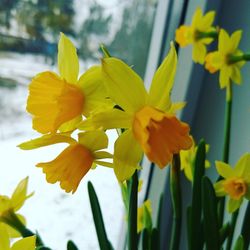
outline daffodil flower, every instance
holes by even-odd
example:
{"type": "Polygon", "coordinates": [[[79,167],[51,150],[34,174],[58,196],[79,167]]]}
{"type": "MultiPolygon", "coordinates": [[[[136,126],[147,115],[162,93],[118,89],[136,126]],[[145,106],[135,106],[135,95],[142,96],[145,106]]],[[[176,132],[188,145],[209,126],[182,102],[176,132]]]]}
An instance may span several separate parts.
{"type": "Polygon", "coordinates": [[[154,75],[149,93],[147,93],[142,80],[131,68],[122,61],[116,58],[111,57],[102,59],[102,68],[108,93],[110,97],[122,110],[116,109],[111,109],[94,115],[93,117],[83,121],[79,127],[81,129],[102,129],[123,128],[127,130],[119,136],[115,143],[114,150],[114,169],[118,180],[123,181],[131,177],[138,165],[144,151],[149,160],[157,164],[160,168],[164,168],[172,159],[173,155],[177,153],[182,149],[189,149],[192,144],[192,140],[189,134],[189,125],[178,120],[174,114],[175,109],[183,107],[183,103],[173,104],[170,99],[170,94],[173,84],[176,69],[177,57],[174,46],[172,43],[170,52],[154,75]]]}
{"type": "Polygon", "coordinates": [[[45,135],[39,138],[28,141],[21,144],[19,146],[21,149],[28,150],[50,145],[58,143],[67,143],[70,145],[53,160],[49,162],[43,163],[38,163],[36,167],[41,167],[46,175],[46,179],[48,183],[53,183],[60,182],[61,188],[68,192],[74,193],[77,189],[80,182],[87,172],[96,164],[108,167],[112,167],[112,164],[108,162],[102,161],[102,159],[111,158],[113,157],[110,153],[100,150],[107,147],[108,143],[108,139],[106,135],[103,131],[91,131],[87,132],[78,134],[78,141],[66,135],[62,134],[55,134],[45,135]]]}
{"type": "MultiPolygon", "coordinates": [[[[192,182],[193,180],[193,171],[196,154],[198,147],[195,143],[195,142],[192,136],[193,143],[192,147],[190,149],[186,150],[181,150],[180,153],[181,166],[181,170],[184,170],[185,175],[188,180],[192,182]]],[[[205,160],[205,166],[206,168],[210,167],[210,162],[207,160],[205,160]]],[[[209,150],[209,146],[210,145],[206,144],[206,152],[210,151],[209,150]]]]}
{"type": "Polygon", "coordinates": [[[148,198],[148,200],[144,201],[142,205],[138,208],[137,217],[137,233],[139,233],[144,229],[146,228],[150,230],[151,228],[152,230],[152,211],[151,202],[148,198]]]}
{"type": "Polygon", "coordinates": [[[9,197],[5,195],[0,195],[0,221],[6,223],[8,220],[8,225],[6,224],[0,223],[0,226],[5,228],[13,239],[15,237],[20,237],[20,234],[15,230],[11,227],[10,228],[9,223],[13,225],[15,224],[15,220],[14,222],[12,219],[11,213],[15,213],[18,219],[24,224],[26,223],[25,218],[21,215],[16,213],[23,205],[25,201],[33,195],[33,193],[27,195],[28,177],[24,178],[26,179],[21,180],[10,197],[9,197]]]}
{"type": "Polygon", "coordinates": [[[230,85],[230,79],[237,84],[241,84],[241,75],[240,68],[244,65],[245,61],[243,60],[234,62],[232,59],[239,56],[243,55],[242,51],[238,49],[239,43],[241,39],[242,35],[242,30],[235,31],[230,37],[224,29],[221,29],[219,35],[218,50],[207,54],[205,61],[205,67],[210,73],[214,73],[220,70],[220,74],[219,78],[220,88],[224,88],[230,85]]]}
{"type": "Polygon", "coordinates": [[[27,237],[17,241],[11,245],[10,238],[10,237],[7,230],[1,225],[0,226],[0,249],[3,250],[35,250],[36,242],[36,236],[33,236],[27,237]]]}
{"type": "Polygon", "coordinates": [[[219,197],[227,195],[229,196],[229,200],[227,205],[227,209],[231,214],[238,209],[243,201],[243,197],[250,201],[250,153],[245,153],[239,160],[236,164],[234,168],[227,164],[223,162],[217,161],[216,166],[218,172],[224,179],[214,184],[215,191],[217,196],[219,197]]]}
{"type": "Polygon", "coordinates": [[[184,25],[180,26],[176,31],[176,42],[181,46],[179,47],[184,47],[192,44],[193,46],[192,59],[193,57],[194,62],[199,62],[197,63],[203,64],[207,52],[206,45],[210,44],[214,39],[217,35],[216,29],[212,26],[212,24],[214,20],[215,13],[214,11],[210,11],[203,16],[201,8],[197,8],[192,19],[192,22],[190,26],[184,25]]]}
{"type": "Polygon", "coordinates": [[[58,67],[60,74],[60,76],[53,72],[48,71],[40,73],[33,78],[29,86],[29,94],[27,102],[27,111],[33,115],[33,128],[39,132],[44,134],[52,132],[54,133],[59,129],[64,132],[67,131],[74,130],[82,118],[82,114],[87,117],[96,108],[104,106],[106,94],[105,89],[101,80],[101,70],[100,66],[93,66],[78,78],[79,70],[79,64],[76,49],[70,40],[62,33],[58,45],[58,67]]]}

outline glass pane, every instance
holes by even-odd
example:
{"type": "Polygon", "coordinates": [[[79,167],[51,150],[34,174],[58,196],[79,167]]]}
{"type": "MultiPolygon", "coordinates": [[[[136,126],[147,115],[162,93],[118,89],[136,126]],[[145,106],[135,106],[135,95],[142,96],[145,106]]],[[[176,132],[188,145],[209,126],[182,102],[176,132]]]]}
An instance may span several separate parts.
{"type": "MultiPolygon", "coordinates": [[[[104,43],[112,55],[122,58],[142,76],[144,75],[156,5],[156,0],[97,1],[73,0],[31,0],[17,1],[0,1],[0,140],[1,164],[0,189],[2,194],[10,195],[18,181],[29,175],[29,191],[35,191],[35,195],[26,202],[20,213],[26,216],[29,229],[38,230],[46,244],[53,249],[58,250],[65,249],[67,240],[71,239],[82,249],[99,249],[87,193],[87,181],[92,180],[100,201],[109,237],[115,249],[118,244],[122,224],[124,220],[123,207],[119,186],[111,169],[98,167],[87,174],[74,195],[68,194],[61,190],[58,184],[51,185],[47,183],[41,169],[35,168],[36,163],[52,160],[64,149],[66,145],[55,145],[40,149],[29,151],[21,151],[16,145],[41,135],[31,129],[31,117],[25,110],[29,82],[36,74],[48,70],[57,72],[57,44],[60,30],[69,36],[77,47],[80,60],[80,72],[82,73],[91,65],[98,62],[101,55],[98,49],[100,44],[104,43]]],[[[115,132],[110,131],[110,145],[112,145],[116,137],[115,132]]],[[[112,152],[112,146],[108,149],[112,152]]]]}

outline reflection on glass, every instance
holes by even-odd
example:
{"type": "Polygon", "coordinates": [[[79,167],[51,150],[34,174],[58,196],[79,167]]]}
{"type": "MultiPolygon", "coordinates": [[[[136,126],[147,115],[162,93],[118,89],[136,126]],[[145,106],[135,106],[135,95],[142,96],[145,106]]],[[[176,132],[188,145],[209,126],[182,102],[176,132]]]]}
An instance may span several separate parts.
{"type": "MultiPolygon", "coordinates": [[[[25,111],[26,100],[28,92],[27,87],[32,77],[39,72],[48,70],[57,71],[57,43],[59,36],[59,32],[63,32],[72,38],[78,49],[78,53],[81,60],[81,73],[94,63],[98,63],[101,56],[99,45],[104,43],[112,55],[121,58],[133,67],[143,77],[150,43],[152,26],[156,7],[156,0],[114,0],[110,1],[100,0],[15,0],[13,1],[0,1],[0,140],[1,164],[0,193],[10,193],[19,180],[28,175],[30,176],[30,190],[37,192],[24,207],[22,212],[27,216],[29,228],[38,230],[46,242],[52,249],[59,250],[66,248],[66,242],[70,237],[79,245],[80,249],[98,249],[98,245],[87,195],[86,184],[88,180],[92,181],[100,198],[108,233],[114,246],[118,245],[119,236],[123,218],[122,211],[123,207],[121,199],[119,187],[113,174],[112,170],[99,167],[85,178],[76,194],[72,196],[64,193],[58,186],[47,184],[44,176],[39,169],[34,167],[38,161],[47,161],[52,159],[60,152],[64,145],[48,150],[39,149],[32,152],[24,152],[15,147],[19,143],[38,136],[35,132],[31,132],[30,117],[25,111]]],[[[115,132],[111,133],[111,140],[115,140],[115,132]]]]}

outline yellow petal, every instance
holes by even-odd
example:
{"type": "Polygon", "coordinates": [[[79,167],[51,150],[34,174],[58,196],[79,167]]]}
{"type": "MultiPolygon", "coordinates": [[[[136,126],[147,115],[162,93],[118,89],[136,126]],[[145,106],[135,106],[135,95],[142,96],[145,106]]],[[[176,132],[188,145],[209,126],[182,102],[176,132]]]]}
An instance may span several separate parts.
{"type": "Polygon", "coordinates": [[[241,73],[240,69],[236,66],[232,66],[232,73],[231,75],[232,81],[236,83],[236,84],[240,84],[242,80],[241,77],[241,73]]]}
{"type": "Polygon", "coordinates": [[[230,66],[225,66],[221,69],[219,78],[220,88],[224,88],[228,86],[230,83],[230,77],[232,73],[232,67],[230,66]]]}
{"type": "Polygon", "coordinates": [[[175,38],[176,42],[181,46],[179,47],[184,47],[188,45],[193,43],[194,41],[193,31],[192,27],[184,25],[182,25],[176,30],[175,34],[175,38]]]}
{"type": "Polygon", "coordinates": [[[224,181],[225,180],[220,180],[222,181],[219,181],[214,184],[214,187],[216,194],[217,197],[221,197],[226,195],[226,193],[223,185],[224,181]]]}
{"type": "Polygon", "coordinates": [[[250,182],[250,153],[245,153],[239,160],[236,164],[234,170],[236,176],[241,177],[250,182]]]}
{"type": "Polygon", "coordinates": [[[29,150],[41,147],[59,143],[66,143],[73,144],[77,142],[72,138],[68,136],[59,134],[48,134],[50,135],[45,135],[39,138],[28,141],[18,145],[18,147],[24,150],[29,150]]]}
{"type": "Polygon", "coordinates": [[[23,205],[26,199],[32,196],[34,194],[27,195],[28,177],[24,178],[26,179],[21,180],[19,184],[17,186],[12,195],[11,200],[12,207],[14,210],[15,211],[19,210],[23,205]]]}
{"type": "Polygon", "coordinates": [[[229,213],[232,213],[236,211],[240,206],[243,200],[244,199],[236,200],[230,198],[227,204],[227,209],[229,213]]]}
{"type": "Polygon", "coordinates": [[[0,249],[3,250],[10,250],[10,243],[9,236],[6,229],[1,222],[0,227],[0,249]]]}
{"type": "Polygon", "coordinates": [[[65,132],[74,131],[82,120],[82,116],[80,115],[76,117],[69,121],[64,123],[59,127],[59,131],[65,133],[65,132]]]}
{"type": "Polygon", "coordinates": [[[79,124],[78,128],[84,130],[89,130],[102,129],[104,130],[116,128],[130,128],[132,125],[132,116],[123,111],[122,111],[118,109],[112,109],[105,111],[95,114],[87,119],[83,121],[79,124]]]}
{"type": "Polygon", "coordinates": [[[20,240],[14,243],[12,247],[11,246],[11,250],[35,250],[36,244],[36,236],[29,236],[31,237],[27,237],[20,240]]]}
{"type": "Polygon", "coordinates": [[[70,40],[62,33],[61,34],[60,39],[58,45],[58,66],[61,77],[67,81],[68,83],[72,83],[73,84],[77,82],[77,80],[79,72],[79,64],[76,49],[70,40]]]}
{"type": "Polygon", "coordinates": [[[92,152],[102,149],[106,148],[108,145],[108,138],[104,131],[89,131],[88,132],[80,133],[78,135],[78,139],[79,143],[83,145],[87,148],[92,152]]]}
{"type": "Polygon", "coordinates": [[[229,52],[230,52],[230,47],[231,43],[230,38],[228,34],[224,29],[220,29],[219,37],[218,46],[218,50],[223,53],[226,54],[229,52]]]}
{"type": "Polygon", "coordinates": [[[52,183],[60,182],[60,187],[66,191],[66,192],[70,192],[74,193],[77,189],[80,182],[85,175],[90,169],[92,165],[94,160],[94,156],[93,156],[91,151],[82,145],[80,144],[74,144],[76,145],[71,145],[66,148],[60,155],[50,162],[42,163],[37,164],[37,167],[43,168],[43,172],[46,174],[46,178],[47,182],[52,183]]]}
{"type": "Polygon", "coordinates": [[[104,58],[102,61],[102,66],[105,78],[105,85],[107,88],[109,96],[113,99],[115,103],[119,105],[124,110],[132,113],[136,111],[142,107],[146,103],[147,94],[141,78],[126,64],[122,61],[116,58],[104,58]]]}
{"type": "Polygon", "coordinates": [[[230,166],[230,165],[220,161],[216,161],[215,163],[217,171],[219,174],[221,176],[225,178],[230,178],[235,176],[235,172],[233,170],[230,166]]]}
{"type": "Polygon", "coordinates": [[[176,114],[177,111],[184,108],[186,106],[186,102],[178,102],[174,103],[171,103],[171,106],[170,107],[167,111],[167,112],[172,114],[176,114]]]}
{"type": "Polygon", "coordinates": [[[197,23],[199,30],[200,31],[207,32],[211,27],[214,20],[215,15],[215,11],[210,11],[206,13],[202,18],[201,22],[198,25],[197,23]]]}
{"type": "Polygon", "coordinates": [[[111,153],[104,151],[97,151],[99,152],[94,152],[93,154],[95,159],[102,159],[109,158],[113,158],[113,155],[111,153]]]}
{"type": "Polygon", "coordinates": [[[193,47],[192,56],[193,61],[197,63],[204,64],[206,53],[206,46],[200,42],[196,42],[193,47]]]}
{"type": "Polygon", "coordinates": [[[169,109],[171,104],[170,95],[173,86],[176,69],[177,61],[177,56],[174,45],[175,44],[171,43],[171,47],[169,52],[160,66],[157,70],[153,78],[149,93],[149,105],[151,105],[161,110],[165,110],[169,109]]]}
{"type": "Polygon", "coordinates": [[[225,64],[224,60],[224,56],[218,51],[214,52],[211,52],[206,55],[205,60],[205,67],[210,73],[214,73],[220,69],[223,65],[224,64],[225,64]]]}
{"type": "Polygon", "coordinates": [[[232,53],[236,50],[237,50],[238,47],[242,36],[242,30],[237,30],[239,31],[236,31],[231,35],[230,40],[230,49],[229,49],[232,53]]]}
{"type": "Polygon", "coordinates": [[[198,26],[199,26],[199,25],[202,21],[202,11],[200,7],[198,7],[195,11],[195,12],[192,19],[192,27],[194,27],[194,28],[198,26]]]}
{"type": "Polygon", "coordinates": [[[114,150],[114,169],[117,179],[121,182],[125,180],[128,180],[133,174],[137,168],[142,156],[142,150],[140,146],[135,139],[131,130],[128,130],[121,134],[115,143],[114,150]]]}

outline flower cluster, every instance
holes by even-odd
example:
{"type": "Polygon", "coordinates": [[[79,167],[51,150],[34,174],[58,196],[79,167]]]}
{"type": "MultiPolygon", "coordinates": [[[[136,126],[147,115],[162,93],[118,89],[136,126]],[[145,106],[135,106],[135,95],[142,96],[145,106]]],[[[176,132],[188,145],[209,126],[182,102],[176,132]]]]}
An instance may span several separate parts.
{"type": "Polygon", "coordinates": [[[173,86],[177,60],[175,49],[173,43],[168,54],[154,75],[149,93],[145,89],[142,79],[134,72],[132,68],[117,58],[105,56],[101,61],[101,65],[93,66],[78,78],[79,70],[79,64],[76,49],[72,42],[62,33],[58,45],[58,69],[61,75],[51,72],[42,72],[34,77],[29,86],[29,94],[27,104],[27,110],[32,116],[33,128],[43,135],[39,138],[20,144],[19,147],[26,150],[33,149],[58,143],[67,143],[68,147],[58,156],[50,162],[36,164],[41,167],[46,175],[46,179],[50,183],[60,182],[61,188],[68,192],[75,192],[81,180],[90,169],[98,165],[114,168],[117,179],[121,182],[130,178],[136,169],[140,168],[143,151],[150,160],[163,169],[172,159],[173,155],[188,149],[192,146],[192,140],[189,134],[189,126],[176,117],[175,112],[185,105],[181,103],[173,103],[170,98],[170,93],[173,86]],[[104,132],[109,129],[122,129],[123,131],[115,142],[113,155],[104,150],[108,147],[108,137],[104,132]],[[78,131],[78,138],[74,139],[74,131],[78,131]]]}

